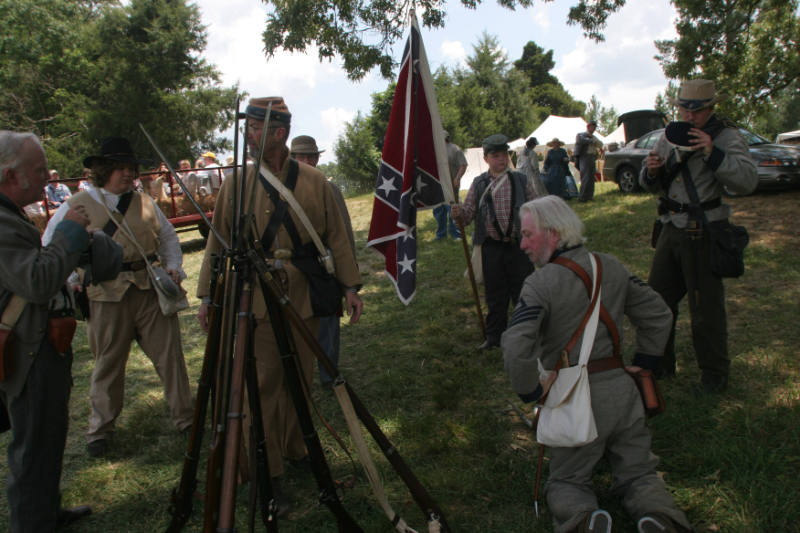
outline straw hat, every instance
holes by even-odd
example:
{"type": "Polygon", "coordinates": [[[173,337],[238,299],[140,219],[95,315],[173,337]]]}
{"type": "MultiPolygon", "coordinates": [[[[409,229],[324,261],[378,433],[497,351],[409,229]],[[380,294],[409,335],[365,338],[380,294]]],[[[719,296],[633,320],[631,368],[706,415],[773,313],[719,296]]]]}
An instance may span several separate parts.
{"type": "Polygon", "coordinates": [[[559,147],[564,146],[565,143],[561,141],[557,138],[553,138],[550,142],[545,145],[552,148],[555,147],[559,147]]]}
{"type": "Polygon", "coordinates": [[[715,84],[713,80],[697,79],[684,81],[681,85],[678,100],[668,97],[668,101],[673,105],[676,105],[691,111],[696,111],[711,106],[725,98],[725,96],[716,94],[715,84]]]}

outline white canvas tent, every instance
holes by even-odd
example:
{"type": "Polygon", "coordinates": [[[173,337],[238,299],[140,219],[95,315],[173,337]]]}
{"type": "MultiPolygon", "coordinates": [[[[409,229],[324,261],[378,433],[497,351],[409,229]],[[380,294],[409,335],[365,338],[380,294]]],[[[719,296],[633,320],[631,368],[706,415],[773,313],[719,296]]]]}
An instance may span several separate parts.
{"type": "Polygon", "coordinates": [[[776,143],[800,144],[800,130],[796,130],[794,131],[786,132],[778,134],[776,138],[776,143]]]}
{"type": "Polygon", "coordinates": [[[617,143],[619,147],[624,146],[625,142],[625,136],[624,125],[621,125],[607,136],[606,136],[604,141],[604,145],[607,146],[613,143],[617,143]]]}
{"type": "MultiPolygon", "coordinates": [[[[586,121],[580,117],[563,117],[554,115],[550,115],[540,126],[530,134],[526,138],[535,137],[541,145],[545,145],[556,137],[561,141],[571,150],[574,148],[576,134],[586,131],[586,121]]],[[[596,137],[605,144],[605,138],[599,134],[595,133],[596,137]]]]}
{"type": "Polygon", "coordinates": [[[460,190],[468,190],[474,178],[487,171],[488,170],[488,166],[483,158],[483,151],[482,147],[464,149],[464,154],[467,160],[467,168],[460,182],[460,190]]]}

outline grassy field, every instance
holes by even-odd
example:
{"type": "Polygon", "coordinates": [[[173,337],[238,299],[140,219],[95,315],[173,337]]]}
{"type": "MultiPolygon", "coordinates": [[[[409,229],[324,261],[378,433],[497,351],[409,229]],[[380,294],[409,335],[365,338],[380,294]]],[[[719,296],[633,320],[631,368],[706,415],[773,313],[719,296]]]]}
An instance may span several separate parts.
{"type": "MultiPolygon", "coordinates": [[[[343,326],[341,370],[415,473],[442,507],[454,531],[487,532],[551,532],[546,504],[538,523],[532,510],[537,447],[528,428],[507,407],[507,401],[519,402],[510,389],[499,349],[480,354],[475,349],[481,341],[470,290],[463,276],[465,265],[460,242],[433,242],[435,224],[429,211],[419,214],[417,297],[405,308],[383,274],[383,257],[364,249],[372,202],[371,194],[348,200],[359,247],[359,262],[363,273],[365,310],[360,324],[343,326]]],[[[800,532],[800,387],[798,378],[800,331],[795,321],[800,317],[800,191],[731,199],[735,222],[748,226],[752,241],[746,253],[747,271],[743,278],[726,281],[732,366],[730,387],[725,395],[696,397],[691,391],[699,377],[689,336],[688,311],[683,306],[677,332],[678,377],[663,383],[668,412],[650,421],[654,452],[662,458],[659,469],[676,500],[699,532],[800,532]]],[[[136,346],[128,364],[126,402],[108,458],[90,459],[85,452],[88,384],[93,362],[81,327],[76,341],[70,429],[62,481],[65,505],[92,504],[95,514],[65,532],[162,532],[168,522],[168,498],[180,475],[186,440],[171,427],[157,374],[136,346]]],[[[594,203],[573,205],[586,223],[589,248],[616,254],[638,275],[646,280],[652,255],[649,239],[655,200],[647,195],[620,196],[613,184],[601,183],[594,203]]],[[[362,474],[322,428],[320,433],[334,476],[341,479],[359,473],[353,488],[343,492],[344,505],[367,532],[394,531],[377,505],[362,474]]],[[[317,503],[315,482],[310,474],[289,468],[285,477],[296,509],[280,525],[281,531],[337,531],[331,514],[317,503]]],[[[424,520],[401,482],[373,446],[392,506],[417,530],[425,531],[424,520]]],[[[196,324],[197,299],[181,317],[186,358],[193,381],[199,376],[205,338],[196,324]]],[[[601,465],[595,479],[600,504],[614,515],[616,533],[636,530],[609,489],[610,471],[601,465]]],[[[196,234],[182,235],[190,295],[202,255],[202,242],[196,234]]],[[[315,406],[343,435],[347,430],[333,395],[314,387],[315,406]]],[[[240,531],[246,530],[247,489],[240,489],[237,517],[240,531]]],[[[202,501],[184,531],[199,531],[202,501]]],[[[0,488],[5,494],[6,460],[0,460],[0,488]]],[[[4,497],[0,502],[0,524],[6,524],[7,510],[4,497]]],[[[626,357],[630,357],[632,338],[627,330],[626,357]]],[[[8,433],[0,438],[0,447],[7,445],[8,433]]]]}

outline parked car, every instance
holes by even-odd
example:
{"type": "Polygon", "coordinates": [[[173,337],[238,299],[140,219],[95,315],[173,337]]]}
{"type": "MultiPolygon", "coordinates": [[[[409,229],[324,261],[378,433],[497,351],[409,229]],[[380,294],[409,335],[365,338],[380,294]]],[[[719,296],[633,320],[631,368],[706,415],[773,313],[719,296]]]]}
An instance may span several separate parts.
{"type": "MultiPolygon", "coordinates": [[[[757,166],[759,180],[757,190],[800,187],[800,148],[794,146],[771,143],[762,137],[743,128],[739,129],[757,166]]],[[[643,161],[663,132],[663,128],[650,132],[630,142],[618,151],[606,153],[603,168],[603,179],[617,183],[622,193],[630,193],[640,190],[638,179],[643,161]]],[[[725,190],[726,194],[735,195],[732,191],[725,190]]]]}

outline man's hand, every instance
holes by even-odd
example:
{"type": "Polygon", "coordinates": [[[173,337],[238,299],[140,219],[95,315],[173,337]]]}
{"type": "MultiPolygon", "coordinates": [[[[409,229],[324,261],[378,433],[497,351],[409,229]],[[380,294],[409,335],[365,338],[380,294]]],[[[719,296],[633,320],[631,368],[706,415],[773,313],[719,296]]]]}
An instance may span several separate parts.
{"type": "Polygon", "coordinates": [[[64,220],[70,220],[77,223],[82,225],[84,228],[88,227],[90,221],[85,209],[83,206],[78,206],[78,207],[69,209],[64,216],[64,220]]]}
{"type": "Polygon", "coordinates": [[[197,317],[200,325],[203,330],[207,332],[208,330],[208,311],[209,303],[202,303],[199,309],[197,317]]]}
{"type": "Polygon", "coordinates": [[[711,153],[713,148],[713,142],[711,136],[700,129],[696,128],[689,129],[689,135],[694,138],[690,140],[692,150],[703,150],[704,155],[708,157],[711,153]]]}
{"type": "Polygon", "coordinates": [[[456,204],[451,205],[451,217],[454,219],[460,219],[460,215],[461,215],[460,211],[461,209],[460,205],[456,203],[456,204]]]}
{"type": "Polygon", "coordinates": [[[179,271],[175,269],[171,269],[167,268],[166,271],[170,276],[173,281],[174,282],[179,285],[181,284],[181,276],[179,271]]]}
{"type": "Polygon", "coordinates": [[[357,293],[347,291],[345,294],[346,305],[345,306],[348,316],[350,316],[350,324],[354,324],[357,323],[361,315],[363,307],[363,303],[357,293]]]}
{"type": "Polygon", "coordinates": [[[655,175],[657,170],[664,165],[665,161],[656,151],[650,151],[646,159],[646,167],[648,171],[648,175],[652,176],[655,175]]]}

